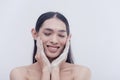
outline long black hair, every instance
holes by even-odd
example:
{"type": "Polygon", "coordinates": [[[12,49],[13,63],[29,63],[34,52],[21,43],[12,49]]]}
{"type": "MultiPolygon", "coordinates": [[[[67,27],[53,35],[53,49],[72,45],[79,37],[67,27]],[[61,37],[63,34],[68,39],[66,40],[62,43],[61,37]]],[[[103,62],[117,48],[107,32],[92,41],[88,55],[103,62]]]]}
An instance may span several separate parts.
{"type": "MultiPolygon", "coordinates": [[[[69,24],[67,20],[61,13],[57,12],[45,12],[47,13],[43,13],[38,19],[36,23],[35,29],[37,33],[38,31],[39,33],[40,28],[41,28],[43,23],[48,19],[55,17],[62,21],[62,23],[63,21],[66,26],[67,34],[68,36],[70,33],[69,24]]],[[[73,61],[71,49],[71,45],[69,48],[67,59],[66,62],[71,63],[75,63],[73,61]]],[[[34,44],[33,57],[33,63],[37,62],[36,58],[35,60],[36,50],[37,52],[36,40],[34,40],[34,44]]]]}

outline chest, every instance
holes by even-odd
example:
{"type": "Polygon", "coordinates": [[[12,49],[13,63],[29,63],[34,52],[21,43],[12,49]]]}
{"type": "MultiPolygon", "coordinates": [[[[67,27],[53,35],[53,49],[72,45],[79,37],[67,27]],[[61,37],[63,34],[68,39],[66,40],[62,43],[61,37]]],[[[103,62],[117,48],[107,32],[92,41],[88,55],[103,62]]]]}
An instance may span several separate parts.
{"type": "Polygon", "coordinates": [[[66,72],[61,72],[60,75],[60,80],[73,80],[73,76],[74,77],[72,72],[70,71],[64,71],[66,72]]]}
{"type": "MultiPolygon", "coordinates": [[[[62,71],[64,72],[60,72],[60,80],[73,80],[73,73],[70,71],[62,71]]],[[[42,74],[31,74],[33,75],[29,75],[27,80],[41,80],[42,74]]],[[[46,77],[47,77],[47,76],[46,75],[46,77]]]]}

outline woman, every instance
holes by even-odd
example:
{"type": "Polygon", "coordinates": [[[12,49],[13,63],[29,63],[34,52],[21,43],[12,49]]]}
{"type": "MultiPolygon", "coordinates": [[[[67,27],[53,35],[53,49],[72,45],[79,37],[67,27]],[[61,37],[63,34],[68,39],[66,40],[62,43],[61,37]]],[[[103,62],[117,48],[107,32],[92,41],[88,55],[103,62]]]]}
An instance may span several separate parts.
{"type": "Polygon", "coordinates": [[[71,35],[70,34],[69,25],[67,19],[61,14],[57,12],[48,12],[43,14],[38,18],[35,29],[34,28],[31,30],[33,38],[34,38],[34,49],[33,60],[33,64],[26,66],[16,68],[11,71],[10,76],[10,80],[90,80],[90,70],[86,67],[80,65],[76,65],[73,63],[70,46],[70,39],[71,35]]]}

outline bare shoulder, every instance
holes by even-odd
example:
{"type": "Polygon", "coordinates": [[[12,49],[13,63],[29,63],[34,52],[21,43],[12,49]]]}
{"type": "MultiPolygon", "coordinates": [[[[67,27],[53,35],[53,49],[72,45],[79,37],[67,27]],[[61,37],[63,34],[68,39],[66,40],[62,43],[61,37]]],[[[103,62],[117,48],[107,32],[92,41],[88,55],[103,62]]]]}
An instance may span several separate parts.
{"type": "Polygon", "coordinates": [[[26,80],[27,72],[27,66],[21,66],[23,67],[18,67],[11,70],[10,75],[10,80],[26,80]]]}
{"type": "Polygon", "coordinates": [[[81,65],[74,64],[66,63],[64,66],[64,70],[71,71],[72,73],[72,77],[73,75],[74,80],[90,80],[91,76],[91,72],[89,68],[85,66],[81,65]]]}
{"type": "Polygon", "coordinates": [[[85,66],[79,65],[74,64],[73,69],[73,71],[81,73],[85,73],[83,72],[88,73],[90,72],[90,69],[89,68],[85,66]]]}
{"type": "Polygon", "coordinates": [[[74,76],[74,80],[90,80],[91,74],[91,72],[89,68],[85,66],[73,64],[73,70],[74,76]]]}

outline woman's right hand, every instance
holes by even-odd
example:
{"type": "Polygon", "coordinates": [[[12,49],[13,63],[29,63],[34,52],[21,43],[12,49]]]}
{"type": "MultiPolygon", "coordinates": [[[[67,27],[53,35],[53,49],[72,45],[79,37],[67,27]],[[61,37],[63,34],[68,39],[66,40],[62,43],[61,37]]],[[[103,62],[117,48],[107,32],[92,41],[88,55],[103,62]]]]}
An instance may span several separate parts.
{"type": "Polygon", "coordinates": [[[37,43],[36,41],[37,49],[37,53],[35,57],[37,61],[41,64],[42,70],[46,70],[44,71],[49,70],[50,72],[51,68],[50,63],[48,59],[45,54],[43,46],[43,43],[41,39],[39,38],[41,37],[37,37],[37,43]]]}

